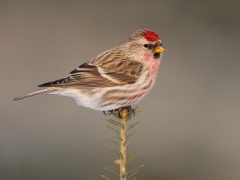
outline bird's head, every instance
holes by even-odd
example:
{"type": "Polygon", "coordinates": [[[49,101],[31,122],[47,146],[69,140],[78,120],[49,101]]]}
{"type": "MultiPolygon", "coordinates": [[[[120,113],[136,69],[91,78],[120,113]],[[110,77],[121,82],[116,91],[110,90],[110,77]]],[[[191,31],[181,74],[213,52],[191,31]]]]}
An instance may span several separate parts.
{"type": "Polygon", "coordinates": [[[136,30],[138,31],[134,32],[127,42],[128,48],[129,48],[131,52],[130,53],[138,56],[140,56],[135,58],[138,58],[140,61],[140,59],[144,61],[157,60],[159,60],[163,51],[165,51],[165,48],[163,48],[162,43],[159,36],[154,32],[150,30],[136,30]]]}

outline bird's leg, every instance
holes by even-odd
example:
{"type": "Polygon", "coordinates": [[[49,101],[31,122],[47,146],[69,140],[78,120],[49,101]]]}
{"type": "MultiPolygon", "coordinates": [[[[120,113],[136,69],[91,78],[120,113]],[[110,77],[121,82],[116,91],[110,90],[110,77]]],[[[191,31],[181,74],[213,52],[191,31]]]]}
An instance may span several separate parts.
{"type": "Polygon", "coordinates": [[[103,114],[107,116],[108,115],[109,115],[113,114],[113,110],[109,110],[107,111],[103,111],[103,114]]]}
{"type": "Polygon", "coordinates": [[[112,114],[117,118],[119,119],[120,118],[121,120],[122,116],[122,112],[125,110],[129,111],[128,112],[129,119],[133,116],[135,116],[135,110],[137,109],[134,109],[130,106],[124,106],[126,107],[121,107],[117,109],[113,110],[103,111],[104,115],[112,115],[112,114]]]}

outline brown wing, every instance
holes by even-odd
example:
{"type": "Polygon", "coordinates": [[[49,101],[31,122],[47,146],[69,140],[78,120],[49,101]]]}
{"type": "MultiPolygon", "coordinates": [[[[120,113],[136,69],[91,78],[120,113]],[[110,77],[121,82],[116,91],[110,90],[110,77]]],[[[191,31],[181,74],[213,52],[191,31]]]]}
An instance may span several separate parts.
{"type": "Polygon", "coordinates": [[[131,84],[135,82],[139,76],[143,67],[138,64],[138,62],[134,61],[123,61],[122,63],[118,62],[117,69],[116,68],[113,70],[112,66],[107,66],[107,64],[103,65],[103,67],[96,65],[88,63],[86,63],[80,66],[76,69],[71,72],[70,72],[69,76],[66,77],[58,80],[46,83],[39,85],[39,87],[63,87],[61,88],[68,87],[79,87],[83,88],[96,87],[108,87],[122,85],[127,84],[131,84]]]}
{"type": "Polygon", "coordinates": [[[108,72],[113,72],[117,74],[119,73],[127,75],[136,77],[137,78],[139,77],[143,69],[143,64],[137,61],[136,61],[129,59],[130,58],[126,56],[125,52],[122,51],[122,48],[116,48],[112,49],[103,53],[96,58],[91,61],[91,64],[98,66],[104,69],[108,72]]]}

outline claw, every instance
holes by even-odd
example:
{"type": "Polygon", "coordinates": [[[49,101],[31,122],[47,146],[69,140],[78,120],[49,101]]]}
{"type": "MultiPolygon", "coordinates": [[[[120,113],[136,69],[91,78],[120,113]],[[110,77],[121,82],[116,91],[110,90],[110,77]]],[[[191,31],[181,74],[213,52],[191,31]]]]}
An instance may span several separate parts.
{"type": "Polygon", "coordinates": [[[113,114],[116,118],[120,119],[124,117],[122,117],[122,112],[125,110],[129,111],[128,112],[128,116],[129,120],[132,116],[135,116],[135,110],[137,109],[133,109],[131,106],[127,106],[125,107],[121,107],[117,109],[113,110],[105,111],[103,111],[104,115],[111,115],[113,114]]]}
{"type": "Polygon", "coordinates": [[[103,114],[107,116],[108,115],[109,115],[113,114],[113,110],[108,110],[110,111],[103,111],[103,114]]]}

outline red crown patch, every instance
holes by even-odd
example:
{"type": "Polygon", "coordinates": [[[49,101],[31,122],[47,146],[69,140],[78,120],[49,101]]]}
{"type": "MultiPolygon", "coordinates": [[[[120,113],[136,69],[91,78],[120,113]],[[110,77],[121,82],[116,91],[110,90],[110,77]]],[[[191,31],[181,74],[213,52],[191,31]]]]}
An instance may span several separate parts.
{"type": "Polygon", "coordinates": [[[150,30],[145,30],[144,29],[143,34],[146,40],[147,39],[149,41],[155,41],[160,40],[160,37],[154,32],[150,30]]]}

